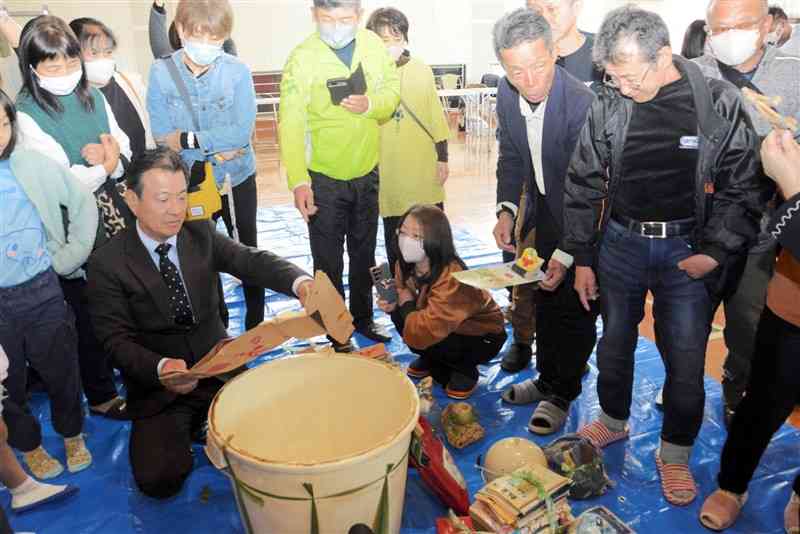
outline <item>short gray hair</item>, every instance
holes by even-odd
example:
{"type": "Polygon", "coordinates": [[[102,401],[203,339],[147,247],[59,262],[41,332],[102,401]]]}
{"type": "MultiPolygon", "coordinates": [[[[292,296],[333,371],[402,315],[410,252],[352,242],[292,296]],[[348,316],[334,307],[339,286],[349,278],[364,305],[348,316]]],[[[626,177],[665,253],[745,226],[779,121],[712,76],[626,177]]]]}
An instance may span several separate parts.
{"type": "Polygon", "coordinates": [[[348,8],[350,7],[359,8],[361,7],[361,0],[313,0],[313,5],[315,8],[326,9],[333,9],[341,7],[348,8]]]}
{"type": "Polygon", "coordinates": [[[669,31],[664,21],[658,14],[639,8],[634,5],[627,5],[611,11],[605,18],[596,36],[593,51],[593,60],[601,69],[610,63],[618,63],[630,59],[621,52],[622,46],[629,42],[635,42],[642,57],[650,63],[655,62],[659,50],[666,46],[670,46],[669,31]]]}
{"type": "Polygon", "coordinates": [[[514,48],[525,42],[531,42],[542,38],[548,51],[553,51],[553,40],[551,27],[545,18],[537,11],[525,8],[519,8],[505,15],[496,22],[493,31],[493,38],[495,53],[498,59],[502,61],[501,51],[514,48]]]}

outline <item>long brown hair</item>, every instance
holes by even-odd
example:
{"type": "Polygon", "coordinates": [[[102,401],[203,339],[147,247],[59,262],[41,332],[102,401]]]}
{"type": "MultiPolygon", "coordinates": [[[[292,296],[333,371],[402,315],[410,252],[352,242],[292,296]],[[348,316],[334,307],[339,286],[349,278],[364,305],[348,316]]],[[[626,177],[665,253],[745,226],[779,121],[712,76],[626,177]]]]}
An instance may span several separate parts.
{"type": "MultiPolygon", "coordinates": [[[[397,228],[401,228],[407,217],[413,216],[421,226],[423,235],[423,247],[430,264],[430,274],[420,281],[421,284],[431,284],[439,278],[446,267],[454,262],[458,263],[462,268],[466,269],[466,265],[456,252],[450,223],[443,210],[433,205],[427,204],[413,205],[400,219],[397,228]]],[[[414,275],[414,264],[406,263],[401,254],[398,254],[403,282],[414,275]]]]}

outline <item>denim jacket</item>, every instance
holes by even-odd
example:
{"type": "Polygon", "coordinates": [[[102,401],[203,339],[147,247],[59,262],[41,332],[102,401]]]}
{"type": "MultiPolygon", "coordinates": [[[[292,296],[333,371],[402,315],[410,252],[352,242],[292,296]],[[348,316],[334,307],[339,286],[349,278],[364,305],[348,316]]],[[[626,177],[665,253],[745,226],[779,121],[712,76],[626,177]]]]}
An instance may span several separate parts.
{"type": "Polygon", "coordinates": [[[250,69],[236,57],[223,53],[204,74],[196,79],[183,62],[183,50],[179,50],[161,61],[157,61],[151,66],[147,99],[147,106],[150,116],[153,135],[156,140],[163,138],[175,130],[195,133],[200,149],[186,149],[181,151],[182,158],[190,168],[197,161],[211,160],[214,165],[214,173],[218,186],[223,184],[226,174],[230,175],[232,185],[237,186],[255,172],[256,168],[251,136],[254,128],[256,113],[255,93],[250,69]],[[173,80],[165,61],[174,61],[182,77],[197,113],[200,130],[196,131],[190,113],[173,80]],[[213,157],[216,153],[243,149],[242,154],[228,161],[219,161],[213,157]]]}

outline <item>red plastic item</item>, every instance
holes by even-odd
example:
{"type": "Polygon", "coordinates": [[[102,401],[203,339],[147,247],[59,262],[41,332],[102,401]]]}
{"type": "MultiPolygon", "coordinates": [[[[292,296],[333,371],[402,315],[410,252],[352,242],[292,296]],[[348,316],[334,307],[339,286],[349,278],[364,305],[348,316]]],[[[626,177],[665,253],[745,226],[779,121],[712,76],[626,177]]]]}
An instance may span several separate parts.
{"type": "MultiPolygon", "coordinates": [[[[448,518],[437,518],[436,521],[437,534],[460,534],[452,524],[448,518]]],[[[469,516],[459,517],[459,518],[465,525],[471,529],[474,529],[474,524],[473,526],[472,520],[469,516]]]]}
{"type": "Polygon", "coordinates": [[[418,424],[413,433],[410,450],[410,464],[418,470],[423,481],[436,495],[444,505],[456,512],[460,516],[465,516],[469,514],[469,496],[463,476],[440,439],[436,437],[432,427],[424,416],[420,416],[418,424]]]}

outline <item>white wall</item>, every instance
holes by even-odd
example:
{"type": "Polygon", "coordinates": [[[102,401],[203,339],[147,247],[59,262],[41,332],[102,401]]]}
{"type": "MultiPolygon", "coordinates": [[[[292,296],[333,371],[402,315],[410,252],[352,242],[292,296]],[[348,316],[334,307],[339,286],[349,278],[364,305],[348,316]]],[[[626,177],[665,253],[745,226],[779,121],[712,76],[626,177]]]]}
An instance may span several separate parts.
{"type": "MultiPolygon", "coordinates": [[[[467,63],[469,81],[477,81],[484,72],[488,72],[494,59],[491,41],[491,29],[494,21],[507,11],[523,5],[525,0],[363,0],[367,17],[376,7],[397,6],[406,13],[411,23],[410,39],[412,52],[429,63],[467,63]]],[[[313,30],[310,12],[311,0],[231,0],[236,15],[234,35],[241,57],[254,70],[277,70],[282,68],[290,51],[313,30]]],[[[8,9],[39,9],[45,2],[51,12],[68,20],[80,16],[92,16],[102,20],[116,32],[120,41],[118,60],[122,67],[135,69],[146,75],[152,61],[147,38],[147,19],[151,0],[7,0],[8,9]]],[[[685,29],[692,20],[704,17],[707,0],[638,0],[638,4],[661,14],[669,26],[674,50],[679,50],[685,29]]],[[[596,31],[605,13],[628,0],[584,0],[584,10],[578,25],[586,31],[596,31]]],[[[795,14],[800,17],[800,0],[770,0],[795,14]]],[[[0,61],[0,69],[4,74],[15,67],[15,58],[0,61]]],[[[167,6],[171,17],[175,10],[177,0],[169,0],[167,6]]]]}

